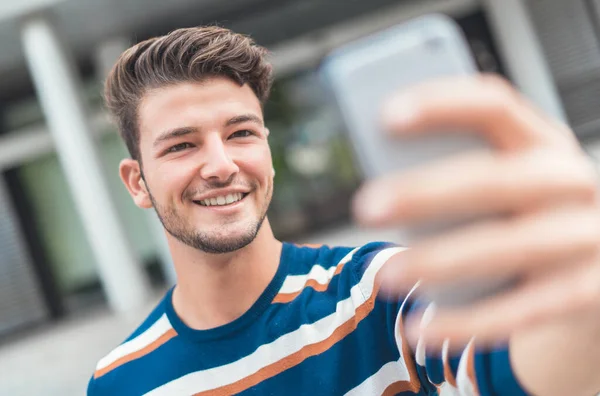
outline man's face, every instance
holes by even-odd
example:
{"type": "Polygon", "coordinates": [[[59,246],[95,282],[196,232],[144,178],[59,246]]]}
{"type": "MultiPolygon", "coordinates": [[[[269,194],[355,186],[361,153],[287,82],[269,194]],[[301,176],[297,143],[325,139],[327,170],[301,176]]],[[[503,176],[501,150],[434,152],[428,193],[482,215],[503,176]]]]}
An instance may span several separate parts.
{"type": "MultiPolygon", "coordinates": [[[[261,105],[253,92],[247,85],[241,86],[226,78],[213,78],[200,83],[183,83],[150,91],[142,99],[138,112],[138,123],[140,131],[140,149],[143,166],[143,176],[137,196],[132,193],[138,206],[155,208],[166,230],[181,242],[208,253],[224,253],[234,251],[247,245],[255,238],[265,217],[272,196],[273,174],[271,155],[267,140],[268,130],[264,127],[261,105]]],[[[122,178],[132,180],[136,177],[124,175],[123,168],[130,159],[121,163],[122,178]]]]}

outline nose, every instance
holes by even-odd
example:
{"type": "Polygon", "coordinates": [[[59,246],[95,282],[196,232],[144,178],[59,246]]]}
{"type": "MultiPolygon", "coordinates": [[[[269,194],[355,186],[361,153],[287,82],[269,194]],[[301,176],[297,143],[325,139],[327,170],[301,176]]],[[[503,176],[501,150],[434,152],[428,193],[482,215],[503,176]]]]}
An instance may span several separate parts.
{"type": "Polygon", "coordinates": [[[226,146],[222,140],[220,134],[214,134],[206,139],[204,143],[204,150],[202,150],[203,164],[200,170],[200,176],[207,181],[221,183],[230,180],[235,173],[239,172],[239,168],[228,154],[226,146]]]}

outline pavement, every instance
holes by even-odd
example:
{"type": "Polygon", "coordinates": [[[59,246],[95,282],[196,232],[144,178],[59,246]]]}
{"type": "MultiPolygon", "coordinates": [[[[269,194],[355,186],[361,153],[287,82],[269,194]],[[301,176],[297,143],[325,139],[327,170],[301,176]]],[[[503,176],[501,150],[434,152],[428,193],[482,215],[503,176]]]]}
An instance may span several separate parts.
{"type": "MultiPolygon", "coordinates": [[[[68,319],[27,332],[0,346],[0,396],[54,395],[59,396],[84,395],[90,377],[97,361],[121,342],[141,322],[163,295],[164,290],[157,290],[153,299],[145,306],[136,311],[121,315],[112,314],[106,307],[98,307],[91,311],[74,315],[68,319]]],[[[380,240],[390,241],[397,240],[397,233],[392,230],[369,230],[359,229],[353,226],[342,226],[337,228],[312,234],[297,241],[301,243],[324,243],[332,245],[358,246],[369,241],[380,240]]]]}

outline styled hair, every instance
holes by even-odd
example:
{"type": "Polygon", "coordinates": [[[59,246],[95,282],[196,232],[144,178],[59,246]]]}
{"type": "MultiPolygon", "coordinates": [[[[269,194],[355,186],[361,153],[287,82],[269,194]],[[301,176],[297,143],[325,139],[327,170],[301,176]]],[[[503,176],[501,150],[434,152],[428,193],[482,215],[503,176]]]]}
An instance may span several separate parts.
{"type": "Polygon", "coordinates": [[[178,29],[166,35],[149,39],[139,43],[126,50],[119,58],[109,74],[105,84],[104,96],[106,105],[117,124],[120,133],[132,158],[141,162],[141,155],[139,146],[140,136],[138,117],[139,104],[145,93],[149,90],[184,82],[200,82],[212,77],[226,77],[241,85],[248,84],[263,106],[268,98],[272,83],[272,67],[267,58],[268,51],[254,42],[251,38],[217,26],[208,26],[178,29]]]}

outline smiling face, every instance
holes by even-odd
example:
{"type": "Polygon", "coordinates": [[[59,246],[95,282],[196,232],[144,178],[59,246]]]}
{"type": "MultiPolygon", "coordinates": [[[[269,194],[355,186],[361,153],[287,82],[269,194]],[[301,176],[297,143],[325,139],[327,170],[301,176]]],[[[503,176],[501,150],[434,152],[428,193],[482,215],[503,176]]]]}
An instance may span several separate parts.
{"type": "Polygon", "coordinates": [[[138,123],[140,134],[140,150],[143,168],[133,159],[122,160],[120,170],[121,176],[137,205],[144,208],[154,207],[167,232],[184,244],[209,253],[225,253],[240,249],[254,240],[264,220],[272,196],[273,172],[270,149],[267,142],[268,130],[264,127],[261,105],[253,91],[246,85],[241,86],[226,78],[214,77],[201,82],[189,82],[166,86],[150,91],[143,97],[138,110],[138,123]]]}

